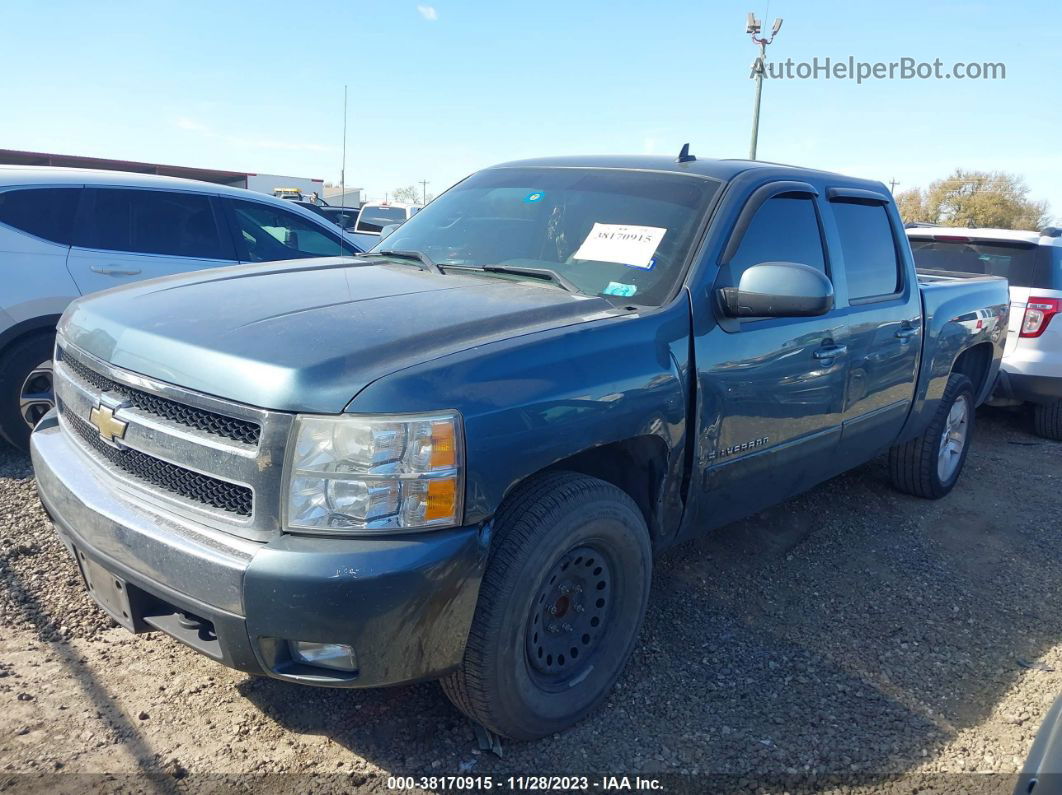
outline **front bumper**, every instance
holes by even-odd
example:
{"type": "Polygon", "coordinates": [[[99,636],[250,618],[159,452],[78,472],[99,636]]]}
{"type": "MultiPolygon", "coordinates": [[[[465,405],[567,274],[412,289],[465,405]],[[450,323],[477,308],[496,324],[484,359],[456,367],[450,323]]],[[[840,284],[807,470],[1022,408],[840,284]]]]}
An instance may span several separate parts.
{"type": "Polygon", "coordinates": [[[437,677],[457,667],[461,661],[485,565],[489,525],[399,536],[353,539],[280,535],[266,543],[247,541],[180,519],[126,495],[102,467],[83,454],[62,432],[54,412],[45,417],[32,435],[31,451],[40,497],[62,540],[71,551],[87,557],[124,581],[131,614],[124,623],[135,632],[162,630],[224,664],[243,671],[316,685],[374,687],[437,677]],[[355,650],[359,669],[349,673],[293,663],[287,652],[286,639],[347,644],[355,650]]]}

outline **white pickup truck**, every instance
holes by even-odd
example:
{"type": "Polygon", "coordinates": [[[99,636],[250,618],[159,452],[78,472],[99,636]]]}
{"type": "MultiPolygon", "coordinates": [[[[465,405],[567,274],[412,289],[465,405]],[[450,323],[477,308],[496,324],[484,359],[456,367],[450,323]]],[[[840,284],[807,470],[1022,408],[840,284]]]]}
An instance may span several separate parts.
{"type": "Polygon", "coordinates": [[[1009,279],[1011,309],[1007,340],[998,380],[990,403],[996,405],[1033,404],[1036,433],[1046,438],[1062,440],[1062,320],[1054,317],[1062,312],[1062,229],[1048,227],[1041,232],[986,228],[913,227],[906,230],[918,269],[923,270],[955,271],[1003,276],[1009,279]]]}

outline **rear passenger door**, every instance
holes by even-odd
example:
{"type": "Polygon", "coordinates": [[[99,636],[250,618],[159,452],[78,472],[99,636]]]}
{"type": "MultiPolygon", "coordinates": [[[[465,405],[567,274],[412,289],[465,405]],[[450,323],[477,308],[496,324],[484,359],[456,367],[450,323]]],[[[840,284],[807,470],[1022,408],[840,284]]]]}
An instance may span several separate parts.
{"type": "Polygon", "coordinates": [[[227,227],[221,221],[217,199],[211,195],[192,192],[115,187],[89,187],[85,192],[75,227],[74,239],[68,262],[70,272],[83,294],[145,279],[236,263],[236,257],[227,227]]]}
{"type": "Polygon", "coordinates": [[[838,304],[848,323],[849,370],[847,376],[842,434],[837,466],[838,473],[866,460],[891,445],[904,423],[913,398],[921,351],[922,320],[921,297],[905,252],[904,237],[898,218],[889,212],[889,198],[867,191],[833,188],[827,193],[836,251],[833,258],[844,281],[838,304]]]}

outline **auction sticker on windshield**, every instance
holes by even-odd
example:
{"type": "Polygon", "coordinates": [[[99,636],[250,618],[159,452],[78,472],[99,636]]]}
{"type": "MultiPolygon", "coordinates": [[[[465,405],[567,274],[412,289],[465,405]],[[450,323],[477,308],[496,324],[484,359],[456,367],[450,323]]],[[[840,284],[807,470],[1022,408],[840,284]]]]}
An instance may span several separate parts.
{"type": "Polygon", "coordinates": [[[616,263],[644,269],[651,269],[653,257],[667,230],[657,227],[595,223],[591,231],[572,258],[577,259],[616,263]]]}

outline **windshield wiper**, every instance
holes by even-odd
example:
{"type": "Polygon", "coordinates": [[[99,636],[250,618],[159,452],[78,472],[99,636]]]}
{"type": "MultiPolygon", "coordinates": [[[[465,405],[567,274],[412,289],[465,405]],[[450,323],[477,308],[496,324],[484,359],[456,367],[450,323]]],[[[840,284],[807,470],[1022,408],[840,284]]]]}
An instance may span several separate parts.
{"type": "Polygon", "coordinates": [[[421,269],[430,272],[441,274],[443,273],[442,269],[429,257],[424,252],[413,250],[382,250],[377,252],[371,252],[359,255],[361,258],[370,257],[377,257],[398,259],[414,261],[419,265],[421,269]]]}
{"type": "Polygon", "coordinates": [[[461,265],[446,265],[447,268],[505,274],[530,276],[536,278],[549,280],[566,291],[574,293],[581,292],[577,286],[563,275],[550,269],[518,266],[494,265],[475,266],[461,265]]]}

